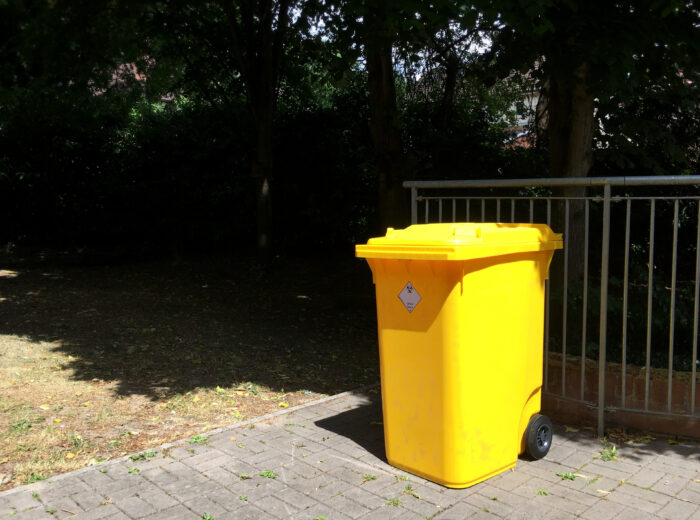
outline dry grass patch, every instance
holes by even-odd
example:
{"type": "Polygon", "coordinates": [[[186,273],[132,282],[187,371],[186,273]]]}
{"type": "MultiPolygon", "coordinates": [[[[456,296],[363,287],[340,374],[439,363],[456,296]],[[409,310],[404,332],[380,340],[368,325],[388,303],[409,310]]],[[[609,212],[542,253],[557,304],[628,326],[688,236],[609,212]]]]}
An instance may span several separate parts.
{"type": "MultiPolygon", "coordinates": [[[[169,265],[41,271],[19,269],[16,277],[0,280],[0,313],[8,318],[0,334],[0,490],[150,448],[316,399],[322,396],[377,381],[377,368],[373,305],[370,291],[367,307],[338,308],[328,304],[314,272],[307,272],[310,287],[301,289],[287,284],[283,291],[276,276],[289,280],[289,273],[281,272],[267,281],[255,281],[240,267],[233,270],[241,279],[233,279],[230,271],[212,273],[210,266],[198,266],[194,271],[169,265]],[[348,323],[336,319],[349,314],[356,316],[348,323]],[[358,315],[366,330],[358,336],[358,315]],[[207,284],[197,277],[206,272],[207,284]]],[[[296,283],[304,283],[303,269],[291,266],[296,283]]]]}

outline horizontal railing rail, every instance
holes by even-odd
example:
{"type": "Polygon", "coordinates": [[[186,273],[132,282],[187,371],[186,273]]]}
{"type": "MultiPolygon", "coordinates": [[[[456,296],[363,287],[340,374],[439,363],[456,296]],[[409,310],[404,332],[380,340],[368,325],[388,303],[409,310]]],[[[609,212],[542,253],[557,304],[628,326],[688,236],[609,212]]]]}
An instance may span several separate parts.
{"type": "Polygon", "coordinates": [[[698,327],[700,268],[700,188],[691,193],[678,193],[681,186],[700,186],[700,175],[675,175],[671,176],[461,180],[453,181],[406,181],[403,186],[411,190],[411,223],[477,221],[554,223],[564,235],[564,249],[558,264],[559,278],[546,281],[544,368],[544,393],[597,408],[598,435],[604,435],[606,410],[668,416],[680,420],[700,420],[697,404],[698,327]],[[597,350],[597,370],[589,374],[591,358],[586,351],[597,350]],[[577,196],[560,195],[561,188],[578,187],[577,196]],[[598,314],[597,331],[591,330],[590,314],[598,314]],[[609,336],[613,342],[614,359],[608,360],[609,336]],[[552,334],[552,313],[556,310],[556,339],[552,334]],[[599,254],[600,268],[589,257],[599,254]],[[619,323],[611,329],[608,322],[610,318],[619,323]],[[554,362],[561,364],[558,371],[551,370],[554,362]],[[668,341],[659,342],[660,330],[668,341]],[[521,188],[536,188],[538,193],[529,192],[521,188]],[[598,343],[589,341],[598,332],[598,343]],[[570,273],[574,262],[578,273],[570,273]],[[501,193],[519,189],[518,193],[501,193]]]}

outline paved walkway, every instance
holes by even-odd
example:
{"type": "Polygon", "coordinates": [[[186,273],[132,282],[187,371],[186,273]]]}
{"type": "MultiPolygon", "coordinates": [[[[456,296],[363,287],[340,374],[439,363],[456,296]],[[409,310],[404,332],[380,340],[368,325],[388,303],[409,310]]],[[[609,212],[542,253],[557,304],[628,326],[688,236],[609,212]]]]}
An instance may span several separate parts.
{"type": "Polygon", "coordinates": [[[670,444],[664,440],[618,446],[618,460],[601,461],[602,444],[587,432],[573,432],[557,426],[553,446],[547,458],[537,462],[519,461],[516,468],[466,490],[450,490],[394,468],[384,462],[380,404],[376,394],[343,394],[246,425],[220,430],[210,436],[208,444],[178,443],[158,448],[152,456],[137,460],[126,458],[0,493],[0,517],[15,520],[61,518],[122,520],[142,518],[170,520],[187,519],[370,519],[412,519],[435,518],[440,520],[483,519],[558,519],[581,518],[594,520],[660,518],[675,520],[700,519],[700,450],[697,444],[670,444]],[[574,473],[574,480],[563,479],[556,473],[574,473]]]}

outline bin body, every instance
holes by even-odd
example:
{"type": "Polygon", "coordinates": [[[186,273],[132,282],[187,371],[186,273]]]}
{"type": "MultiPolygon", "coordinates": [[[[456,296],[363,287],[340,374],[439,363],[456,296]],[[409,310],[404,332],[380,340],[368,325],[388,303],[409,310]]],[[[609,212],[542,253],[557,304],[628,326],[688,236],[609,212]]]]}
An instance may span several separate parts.
{"type": "Polygon", "coordinates": [[[561,237],[543,225],[472,224],[433,224],[388,231],[387,236],[357,247],[357,255],[366,258],[372,270],[376,291],[384,430],[388,463],[451,488],[468,487],[514,466],[524,447],[524,433],[530,418],[540,410],[543,354],[544,288],[553,251],[561,245],[561,237]]]}

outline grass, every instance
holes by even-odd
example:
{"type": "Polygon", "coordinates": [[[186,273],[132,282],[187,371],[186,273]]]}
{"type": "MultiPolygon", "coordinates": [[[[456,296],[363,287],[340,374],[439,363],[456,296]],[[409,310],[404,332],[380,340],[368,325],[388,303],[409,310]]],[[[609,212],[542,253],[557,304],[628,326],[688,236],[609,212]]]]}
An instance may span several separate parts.
{"type": "Polygon", "coordinates": [[[615,445],[608,442],[604,440],[603,443],[603,447],[601,451],[601,460],[606,462],[618,459],[618,453],[615,445]]]}
{"type": "Polygon", "coordinates": [[[253,270],[254,261],[139,264],[97,267],[17,267],[11,277],[2,270],[0,308],[5,326],[0,337],[0,473],[12,478],[0,490],[27,483],[37,478],[82,468],[96,460],[107,460],[152,449],[167,442],[204,435],[207,431],[280,410],[281,402],[291,407],[331,394],[378,381],[375,327],[376,314],[370,271],[353,258],[344,262],[286,261],[262,279],[253,270]]]}
{"type": "Polygon", "coordinates": [[[271,479],[275,479],[277,476],[278,475],[274,472],[270,470],[266,470],[259,473],[260,476],[271,479]]]}

